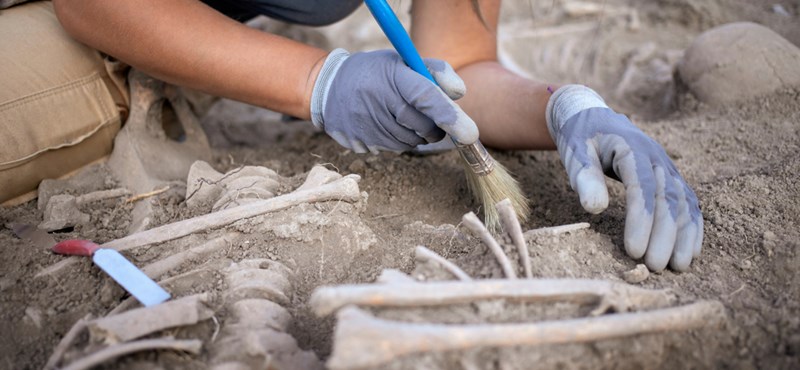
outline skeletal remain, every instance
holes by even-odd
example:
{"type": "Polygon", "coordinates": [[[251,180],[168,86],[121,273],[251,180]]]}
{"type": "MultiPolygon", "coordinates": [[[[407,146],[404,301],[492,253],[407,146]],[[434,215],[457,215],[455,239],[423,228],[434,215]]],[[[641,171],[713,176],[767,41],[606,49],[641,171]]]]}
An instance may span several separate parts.
{"type": "Polygon", "coordinates": [[[505,276],[509,279],[517,279],[516,275],[506,254],[482,222],[477,217],[473,212],[469,212],[462,217],[463,224],[473,232],[479,236],[483,242],[494,254],[500,264],[505,276]]]}
{"type": "Polygon", "coordinates": [[[582,279],[537,279],[535,280],[485,280],[464,282],[460,281],[442,281],[426,283],[402,283],[387,285],[342,285],[317,288],[310,297],[310,304],[315,313],[319,316],[329,315],[340,308],[350,304],[378,307],[405,307],[436,306],[471,302],[492,299],[511,299],[516,301],[537,302],[563,301],[577,303],[597,303],[605,298],[616,312],[621,312],[636,309],[666,306],[673,299],[667,290],[648,290],[617,282],[582,279]]]}
{"type": "Polygon", "coordinates": [[[570,224],[551,227],[547,227],[535,229],[527,231],[523,234],[526,238],[530,237],[539,236],[554,236],[563,234],[583,229],[586,229],[590,227],[590,223],[583,222],[581,223],[570,224]]]}
{"type": "Polygon", "coordinates": [[[288,279],[284,276],[277,272],[265,269],[244,269],[233,272],[226,276],[226,280],[230,289],[226,296],[226,300],[232,301],[249,298],[256,298],[272,300],[281,304],[289,304],[289,299],[285,294],[289,289],[291,285],[288,279]]]}
{"type": "Polygon", "coordinates": [[[163,303],[152,307],[135,309],[116,315],[93,320],[87,324],[92,338],[102,339],[108,343],[124,342],[134,339],[168,328],[195,324],[212,316],[213,312],[207,305],[209,298],[208,294],[199,294],[163,303]]]}
{"type": "Polygon", "coordinates": [[[332,355],[327,364],[332,369],[347,369],[381,365],[403,355],[426,352],[438,352],[483,347],[535,346],[546,344],[581,343],[640,334],[687,330],[719,325],[725,321],[724,307],[717,301],[702,301],[689,305],[646,312],[614,314],[600,317],[526,323],[471,325],[451,325],[420,323],[400,323],[376,318],[355,307],[346,307],[339,312],[332,355]]]}
{"type": "Polygon", "coordinates": [[[297,190],[305,190],[324,185],[337,180],[343,176],[338,173],[330,170],[321,165],[315,165],[309,172],[305,181],[297,190]]]}
{"type": "Polygon", "coordinates": [[[418,282],[410,276],[398,270],[394,269],[383,269],[377,280],[378,283],[388,284],[407,283],[414,283],[418,282]]]}
{"type": "Polygon", "coordinates": [[[451,274],[462,281],[472,281],[472,279],[469,275],[456,265],[433,251],[423,246],[417,246],[415,250],[415,256],[418,261],[431,261],[441,266],[451,274]]]}
{"type": "Polygon", "coordinates": [[[226,324],[221,331],[220,337],[210,349],[213,368],[231,369],[244,368],[296,369],[322,369],[322,364],[313,352],[301,350],[294,338],[284,332],[290,325],[291,317],[288,311],[270,299],[265,299],[265,291],[267,296],[278,296],[283,303],[288,303],[287,295],[292,290],[288,278],[292,273],[289,268],[278,262],[262,259],[243,261],[226,268],[226,280],[231,291],[223,297],[232,315],[231,322],[226,324]]]}
{"type": "Polygon", "coordinates": [[[528,248],[522,232],[521,226],[511,203],[508,199],[506,199],[496,204],[496,208],[500,218],[500,222],[504,230],[509,236],[514,244],[517,248],[523,268],[524,273],[526,278],[531,279],[532,277],[532,271],[528,248]]]}
{"type": "Polygon", "coordinates": [[[648,268],[643,264],[638,264],[633,270],[627,271],[623,273],[623,279],[627,282],[632,284],[636,284],[642,282],[648,278],[650,274],[648,268]]]}
{"type": "Polygon", "coordinates": [[[148,350],[170,350],[188,352],[194,354],[199,354],[202,347],[202,341],[198,340],[177,340],[169,338],[161,338],[159,339],[150,339],[115,345],[99,351],[78,360],[61,369],[64,370],[83,370],[92,368],[100,364],[127,354],[148,350]]]}
{"type": "Polygon", "coordinates": [[[289,312],[281,306],[271,301],[263,299],[243,299],[232,304],[231,309],[234,323],[225,327],[229,330],[233,327],[254,328],[268,328],[279,331],[285,332],[288,328],[292,318],[289,312]]]}
{"type": "MultiPolygon", "coordinates": [[[[355,175],[349,175],[330,183],[314,188],[298,191],[268,199],[172,223],[137,233],[103,244],[102,247],[122,251],[157,243],[161,243],[180,238],[194,233],[206,231],[224,227],[238,221],[285,209],[302,204],[337,200],[349,202],[356,202],[361,196],[358,186],[359,176],[355,175]]],[[[36,277],[46,276],[62,270],[78,261],[78,257],[69,257],[39,272],[36,277]]]]}
{"type": "Polygon", "coordinates": [[[85,329],[92,315],[88,313],[85,317],[77,321],[62,338],[58,345],[54,348],[53,352],[46,363],[43,368],[45,370],[52,370],[56,368],[64,353],[81,332],[85,329]]]}
{"type": "Polygon", "coordinates": [[[231,233],[224,236],[220,237],[211,240],[201,245],[182,252],[177,253],[152,263],[141,268],[142,271],[149,277],[153,279],[157,279],[172,270],[179,267],[189,260],[200,260],[205,258],[224,247],[229,245],[234,237],[231,233]]]}

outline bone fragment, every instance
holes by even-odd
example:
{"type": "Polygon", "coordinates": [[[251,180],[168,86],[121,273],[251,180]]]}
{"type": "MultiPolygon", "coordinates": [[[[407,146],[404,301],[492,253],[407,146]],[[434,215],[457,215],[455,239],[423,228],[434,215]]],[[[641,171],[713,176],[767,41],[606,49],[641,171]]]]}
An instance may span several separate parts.
{"type": "Polygon", "coordinates": [[[540,228],[527,231],[524,234],[525,237],[542,236],[554,236],[571,232],[583,229],[588,229],[591,224],[584,222],[581,223],[570,224],[551,227],[540,228]]]}
{"type": "Polygon", "coordinates": [[[337,180],[343,176],[338,173],[330,170],[321,165],[315,165],[309,172],[304,183],[299,187],[295,190],[297,191],[310,189],[324,185],[337,180]]]}
{"type": "Polygon", "coordinates": [[[451,274],[462,281],[472,281],[472,279],[469,275],[456,265],[435,252],[423,246],[417,246],[415,250],[415,256],[417,260],[424,261],[431,261],[441,266],[451,274]]]}
{"type": "Polygon", "coordinates": [[[64,336],[54,349],[46,364],[43,367],[44,370],[51,370],[55,369],[65,352],[76,338],[86,327],[88,320],[91,318],[92,314],[87,314],[85,317],[77,321],[64,336]]]}
{"type": "Polygon", "coordinates": [[[511,203],[509,199],[505,199],[495,205],[496,208],[500,217],[500,222],[503,228],[517,248],[523,268],[526,279],[532,279],[532,271],[528,248],[522,232],[521,226],[511,203]]]}
{"type": "Polygon", "coordinates": [[[420,323],[403,323],[375,318],[355,307],[348,307],[339,311],[332,355],[327,364],[330,369],[345,369],[378,366],[401,356],[415,353],[448,351],[484,347],[534,346],[548,344],[582,343],[640,334],[687,330],[719,325],[726,319],[723,305],[716,301],[702,301],[689,305],[646,312],[614,314],[599,317],[528,323],[469,325],[451,325],[420,323]]]}
{"type": "Polygon", "coordinates": [[[93,338],[103,338],[106,343],[124,342],[172,327],[191,325],[211,317],[214,312],[206,305],[210,297],[205,293],[166,302],[152,307],[135,309],[116,315],[97,319],[88,323],[90,333],[93,338]]]}
{"type": "Polygon", "coordinates": [[[230,235],[225,235],[211,240],[201,245],[182,252],[177,253],[152,263],[141,268],[142,271],[149,277],[153,279],[157,279],[172,270],[179,267],[187,261],[192,260],[200,260],[205,258],[228,245],[233,237],[230,235]]]}
{"type": "Polygon", "coordinates": [[[638,264],[633,270],[627,271],[623,273],[623,279],[627,282],[631,284],[635,284],[640,283],[647,279],[649,276],[649,271],[645,264],[638,264]]]}
{"type": "Polygon", "coordinates": [[[378,283],[386,284],[409,283],[414,283],[418,282],[410,276],[398,270],[394,269],[383,269],[377,280],[378,283]]]}
{"type": "Polygon", "coordinates": [[[350,304],[381,307],[409,307],[432,306],[474,302],[479,300],[502,299],[531,302],[546,302],[561,301],[579,303],[596,303],[607,297],[617,312],[643,308],[662,307],[670,303],[673,297],[665,290],[649,290],[617,282],[583,279],[556,279],[514,280],[499,279],[466,282],[458,281],[441,281],[422,284],[418,283],[344,285],[316,288],[310,299],[310,304],[317,316],[327,316],[342,307],[350,304]]]}
{"type": "Polygon", "coordinates": [[[494,254],[501,266],[504,273],[507,278],[512,280],[517,278],[515,273],[507,256],[503,250],[482,222],[477,217],[473,212],[469,212],[462,217],[463,224],[473,232],[479,236],[484,243],[494,254]]]}
{"type": "Polygon", "coordinates": [[[163,338],[159,339],[154,339],[144,340],[112,346],[97,352],[78,360],[61,370],[83,370],[92,368],[100,364],[124,355],[136,352],[148,350],[171,350],[188,352],[194,354],[199,354],[202,347],[202,341],[198,340],[177,340],[169,338],[163,338]]]}
{"type": "MultiPolygon", "coordinates": [[[[103,244],[102,247],[121,251],[157,243],[161,243],[180,238],[194,233],[206,231],[223,227],[238,221],[289,208],[300,204],[339,200],[339,201],[354,202],[360,199],[360,192],[358,187],[359,175],[348,175],[343,178],[319,187],[290,193],[272,198],[172,223],[137,233],[103,244]]],[[[69,257],[37,273],[36,277],[46,276],[62,270],[78,261],[78,257],[69,257]]]]}

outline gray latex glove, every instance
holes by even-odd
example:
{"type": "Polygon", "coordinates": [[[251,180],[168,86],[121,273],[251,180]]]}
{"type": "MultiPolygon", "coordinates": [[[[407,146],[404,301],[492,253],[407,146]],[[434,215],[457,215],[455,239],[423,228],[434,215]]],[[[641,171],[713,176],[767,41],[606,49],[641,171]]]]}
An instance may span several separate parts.
{"type": "Polygon", "coordinates": [[[478,138],[477,125],[452,101],[464,95],[466,89],[464,83],[446,62],[434,59],[426,59],[425,64],[441,87],[437,86],[405,65],[401,58],[396,52],[387,50],[350,54],[342,49],[335,49],[327,58],[319,74],[312,93],[311,110],[312,122],[343,146],[360,153],[384,150],[398,152],[410,150],[418,145],[440,141],[447,133],[461,144],[473,144],[478,138]]]}
{"type": "Polygon", "coordinates": [[[683,271],[688,269],[693,257],[699,257],[703,238],[703,221],[696,196],[660,145],[641,131],[626,117],[611,110],[597,93],[583,85],[567,85],[557,90],[550,98],[546,113],[548,128],[555,142],[570,179],[571,187],[578,192],[582,206],[592,214],[601,213],[608,205],[608,195],[604,174],[623,182],[626,190],[626,203],[627,209],[624,242],[627,254],[634,258],[644,257],[648,268],[655,271],[663,270],[669,264],[674,270],[683,271]]]}

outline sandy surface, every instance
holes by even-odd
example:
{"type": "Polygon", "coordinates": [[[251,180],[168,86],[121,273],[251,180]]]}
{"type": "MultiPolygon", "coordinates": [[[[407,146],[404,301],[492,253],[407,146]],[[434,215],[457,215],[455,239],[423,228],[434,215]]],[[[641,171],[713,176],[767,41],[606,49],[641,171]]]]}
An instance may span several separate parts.
{"type": "MultiPolygon", "coordinates": [[[[507,5],[501,35],[504,57],[532,76],[551,76],[556,81],[584,81],[599,90],[617,108],[632,115],[635,122],[662,145],[698,195],[706,222],[702,256],[692,264],[691,272],[652,274],[641,286],[672,289],[683,303],[707,298],[723,302],[730,320],[723,328],[604,341],[588,345],[567,345],[528,349],[483,349],[436,355],[414,356],[393,364],[391,368],[470,368],[528,368],[534,363],[543,368],[797,368],[800,364],[800,255],[798,251],[800,236],[800,88],[791,86],[732,105],[714,108],[699,102],[671,77],[682,52],[701,31],[726,22],[745,20],[764,23],[796,45],[800,42],[799,5],[780,1],[790,18],[774,13],[771,2],[678,0],[634,2],[608,1],[614,12],[571,17],[548,1],[507,5]],[[575,33],[549,33],[548,27],[571,26],[575,33]],[[553,55],[566,55],[571,63],[553,63],[553,55]]],[[[221,173],[245,165],[267,166],[286,178],[286,187],[296,186],[315,164],[324,163],[330,170],[361,175],[360,187],[369,197],[354,204],[332,202],[301,206],[233,226],[241,237],[206,261],[191,261],[170,274],[175,275],[198,268],[212,268],[215,261],[266,258],[282,262],[295,271],[288,309],[295,320],[289,330],[302,349],[312,350],[324,361],[330,354],[334,320],[314,318],[307,305],[309,293],[320,284],[373,282],[383,268],[396,268],[416,276],[437,277],[413,261],[413,247],[423,244],[460,265],[475,278],[500,278],[500,268],[483,245],[458,224],[463,214],[478,207],[470,199],[457,154],[360,156],[345,150],[305,122],[281,122],[279,115],[223,100],[212,107],[204,122],[217,146],[211,165],[221,173]]],[[[86,259],[61,275],[34,279],[35,273],[63,258],[14,237],[7,228],[0,233],[0,369],[41,368],[64,333],[84,315],[104,316],[125,298],[125,292],[86,259]]],[[[530,238],[535,277],[580,277],[618,280],[638,263],[625,255],[621,242],[625,216],[622,185],[612,184],[610,209],[598,216],[584,213],[555,152],[493,152],[520,181],[532,204],[532,215],[522,229],[589,221],[591,228],[559,237],[530,238]]],[[[422,312],[384,312],[379,315],[409,320],[422,315],[435,322],[485,322],[574,316],[575,307],[557,307],[537,313],[521,304],[500,302],[491,307],[460,307],[422,312]]],[[[125,236],[133,207],[114,198],[82,207],[90,216],[90,223],[53,235],[57,240],[81,238],[104,242],[125,236]]],[[[322,44],[332,34],[344,35],[351,49],[382,46],[370,26],[356,27],[365,16],[361,12],[347,23],[314,31],[291,29],[298,37],[322,44]]],[[[112,368],[152,368],[155,361],[163,368],[204,368],[208,352],[195,356],[153,352],[128,356],[108,366],[112,368]]],[[[183,202],[183,189],[179,187],[149,199],[156,207],[155,225],[165,224],[198,214],[183,202]]],[[[125,253],[138,264],[144,265],[218,235],[211,233],[125,253]]],[[[76,194],[119,186],[104,169],[96,169],[64,192],[76,194]]],[[[43,215],[35,201],[0,211],[0,222],[40,223],[43,215]]],[[[214,325],[204,322],[192,330],[174,331],[172,335],[198,338],[209,344],[214,325]]],[[[224,284],[205,281],[196,288],[224,292],[224,284]]],[[[224,323],[228,313],[217,307],[218,319],[224,323]]]]}

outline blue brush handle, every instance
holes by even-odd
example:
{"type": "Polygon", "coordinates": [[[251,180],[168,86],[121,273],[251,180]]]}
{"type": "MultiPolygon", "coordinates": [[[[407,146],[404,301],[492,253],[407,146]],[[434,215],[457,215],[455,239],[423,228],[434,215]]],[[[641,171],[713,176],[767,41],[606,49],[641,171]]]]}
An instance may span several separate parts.
{"type": "Polygon", "coordinates": [[[438,86],[438,84],[428,70],[421,57],[408,34],[391,8],[388,4],[386,0],[365,0],[366,5],[391,43],[409,67],[429,80],[438,86]]]}

